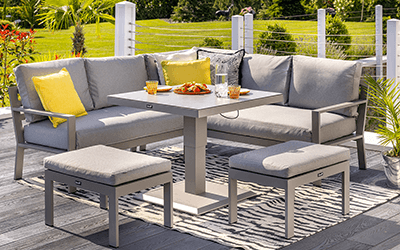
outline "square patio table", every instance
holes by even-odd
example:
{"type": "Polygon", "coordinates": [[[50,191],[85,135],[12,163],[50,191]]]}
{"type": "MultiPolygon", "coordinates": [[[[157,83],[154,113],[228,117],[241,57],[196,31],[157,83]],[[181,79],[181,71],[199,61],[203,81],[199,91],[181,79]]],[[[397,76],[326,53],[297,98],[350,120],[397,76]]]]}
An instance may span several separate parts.
{"type": "MultiPolygon", "coordinates": [[[[245,95],[241,95],[239,99],[217,98],[214,93],[214,86],[209,86],[212,92],[210,94],[198,95],[187,95],[177,94],[172,91],[168,92],[157,92],[157,95],[150,95],[144,90],[118,94],[109,95],[107,98],[109,104],[124,106],[157,111],[180,115],[184,116],[184,126],[183,130],[184,140],[185,176],[185,181],[179,182],[174,184],[174,208],[183,211],[193,214],[199,215],[226,205],[228,204],[228,186],[211,182],[206,182],[205,177],[206,146],[207,142],[207,117],[221,113],[239,110],[283,101],[283,96],[281,93],[253,90],[249,93],[245,95]]],[[[142,198],[147,201],[163,205],[162,190],[155,189],[144,194],[142,198]]],[[[242,200],[255,195],[252,191],[238,190],[238,200],[242,200]]]]}

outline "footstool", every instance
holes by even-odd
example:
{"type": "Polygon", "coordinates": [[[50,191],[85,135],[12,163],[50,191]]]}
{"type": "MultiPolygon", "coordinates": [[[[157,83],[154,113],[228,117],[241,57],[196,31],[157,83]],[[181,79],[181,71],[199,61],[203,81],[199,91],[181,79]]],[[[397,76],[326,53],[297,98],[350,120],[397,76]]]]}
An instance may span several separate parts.
{"type": "Polygon", "coordinates": [[[49,157],[44,159],[45,174],[45,221],[46,225],[53,226],[54,220],[53,195],[53,180],[73,186],[88,190],[92,190],[101,194],[101,202],[106,208],[107,198],[109,201],[109,244],[115,247],[119,247],[118,197],[164,183],[164,225],[170,227],[173,225],[172,209],[173,198],[171,164],[169,160],[126,151],[106,146],[99,145],[67,152],[49,157]]]}
{"type": "Polygon", "coordinates": [[[294,209],[295,187],[308,183],[318,181],[324,178],[338,173],[342,173],[342,214],[349,214],[349,165],[350,153],[348,149],[342,147],[322,145],[299,141],[289,141],[287,142],[264,148],[235,155],[229,158],[229,223],[233,223],[237,221],[237,180],[252,182],[262,185],[285,189],[285,238],[291,238],[294,234],[294,209]]]}

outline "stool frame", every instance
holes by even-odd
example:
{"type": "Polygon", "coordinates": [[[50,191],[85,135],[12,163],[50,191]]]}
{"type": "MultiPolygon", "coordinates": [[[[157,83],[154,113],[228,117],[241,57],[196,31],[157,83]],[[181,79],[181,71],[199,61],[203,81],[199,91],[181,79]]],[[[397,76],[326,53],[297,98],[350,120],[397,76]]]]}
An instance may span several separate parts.
{"type": "Polygon", "coordinates": [[[109,203],[109,245],[115,247],[119,247],[119,231],[118,208],[118,198],[121,196],[148,188],[163,184],[164,202],[164,225],[168,227],[173,227],[173,191],[172,172],[170,171],[161,173],[129,182],[114,186],[100,183],[47,169],[45,171],[45,224],[49,226],[54,226],[54,206],[53,183],[55,181],[87,190],[95,191],[100,193],[101,207],[106,208],[109,203]]]}
{"type": "Polygon", "coordinates": [[[289,239],[294,235],[294,208],[295,188],[301,185],[317,181],[335,174],[342,173],[342,213],[344,215],[349,213],[349,202],[350,170],[349,161],[344,161],[332,165],[321,168],[302,174],[289,178],[284,178],[268,175],[253,172],[232,168],[229,169],[229,221],[230,224],[237,222],[237,180],[256,183],[265,186],[270,186],[285,189],[285,237],[289,239]]]}

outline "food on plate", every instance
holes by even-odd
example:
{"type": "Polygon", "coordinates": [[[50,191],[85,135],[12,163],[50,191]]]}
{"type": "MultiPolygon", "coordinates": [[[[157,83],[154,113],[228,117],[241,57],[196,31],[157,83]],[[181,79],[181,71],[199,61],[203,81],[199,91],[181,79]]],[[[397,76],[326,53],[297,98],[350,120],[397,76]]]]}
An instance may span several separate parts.
{"type": "Polygon", "coordinates": [[[174,91],[174,92],[191,93],[200,93],[205,92],[209,93],[210,91],[207,86],[206,84],[198,83],[194,82],[189,82],[185,83],[179,87],[175,88],[174,91]]]}

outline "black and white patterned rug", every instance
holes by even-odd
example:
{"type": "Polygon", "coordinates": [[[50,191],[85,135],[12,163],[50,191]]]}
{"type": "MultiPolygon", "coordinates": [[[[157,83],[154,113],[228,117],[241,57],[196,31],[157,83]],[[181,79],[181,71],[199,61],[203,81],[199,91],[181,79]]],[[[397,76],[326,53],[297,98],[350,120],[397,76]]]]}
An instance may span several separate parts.
{"type": "MultiPolygon", "coordinates": [[[[291,244],[336,224],[344,221],[398,196],[400,191],[376,186],[350,182],[350,214],[345,216],[341,215],[341,183],[336,176],[322,180],[322,187],[316,187],[310,184],[296,188],[295,205],[295,236],[290,239],[284,237],[285,227],[284,208],[285,210],[284,190],[277,188],[266,187],[250,183],[238,182],[238,187],[251,190],[259,195],[238,204],[238,222],[232,225],[228,225],[228,208],[224,207],[200,216],[195,216],[182,212],[174,211],[174,230],[191,234],[198,237],[212,240],[227,246],[238,247],[246,249],[277,249],[291,244]]],[[[163,225],[163,207],[136,200],[131,194],[119,198],[120,213],[135,218],[139,218],[149,222],[163,225]]],[[[228,157],[206,154],[206,180],[228,185],[228,157]]],[[[184,180],[184,163],[182,149],[173,147],[142,152],[146,154],[161,157],[171,160],[174,179],[175,182],[184,180]]],[[[68,194],[65,186],[61,184],[55,184],[55,193],[82,202],[98,206],[99,202],[99,197],[97,193],[83,190],[79,190],[74,194],[68,194]]],[[[22,184],[44,189],[44,180],[44,176],[21,180],[22,184]]]]}

